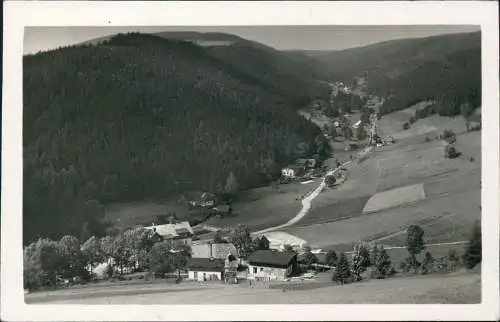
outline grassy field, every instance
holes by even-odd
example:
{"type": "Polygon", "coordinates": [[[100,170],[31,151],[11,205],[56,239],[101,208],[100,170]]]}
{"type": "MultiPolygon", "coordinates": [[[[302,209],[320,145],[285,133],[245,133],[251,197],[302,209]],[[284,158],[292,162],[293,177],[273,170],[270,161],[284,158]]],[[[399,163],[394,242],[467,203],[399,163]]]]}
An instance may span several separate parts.
{"type": "MultiPolygon", "coordinates": [[[[252,189],[248,191],[241,192],[237,202],[232,205],[234,215],[226,218],[211,218],[205,223],[218,227],[234,226],[239,223],[248,225],[252,229],[259,229],[284,223],[296,215],[300,210],[302,206],[300,200],[296,200],[296,198],[315,188],[319,183],[321,179],[316,179],[315,181],[308,184],[295,183],[280,185],[278,190],[274,191],[272,187],[263,187],[252,189]]],[[[106,217],[116,222],[119,227],[130,227],[136,225],[148,225],[152,223],[156,215],[166,214],[175,212],[179,220],[192,220],[194,216],[189,214],[187,205],[179,202],[177,198],[173,198],[160,202],[151,202],[117,203],[109,205],[105,208],[106,213],[106,217]]]]}
{"type": "Polygon", "coordinates": [[[463,157],[451,160],[444,158],[444,148],[441,141],[423,142],[410,146],[396,147],[387,151],[375,152],[364,162],[353,169],[349,174],[347,182],[337,189],[322,193],[314,202],[311,212],[294,227],[289,227],[286,231],[307,241],[311,246],[325,248],[343,245],[350,245],[358,240],[373,240],[384,238],[384,245],[399,245],[404,241],[406,228],[411,224],[421,225],[425,231],[425,238],[428,243],[450,242],[468,239],[472,225],[481,215],[480,168],[481,164],[480,145],[481,132],[472,132],[458,136],[457,148],[464,153],[463,157]],[[426,198],[411,204],[363,215],[362,210],[368,199],[376,192],[413,184],[423,184],[426,198]],[[472,163],[470,157],[474,158],[472,163]]]}
{"type": "Polygon", "coordinates": [[[363,304],[430,303],[434,304],[443,303],[479,303],[481,298],[480,275],[472,273],[461,273],[445,275],[436,274],[426,276],[396,277],[383,280],[368,280],[342,286],[335,285],[329,281],[331,273],[325,273],[318,281],[304,282],[295,287],[278,286],[267,289],[261,287],[249,288],[247,284],[243,284],[227,286],[219,283],[209,284],[202,286],[197,283],[165,284],[149,284],[129,286],[117,286],[110,289],[86,289],[85,292],[70,290],[29,294],[26,298],[26,303],[41,304],[348,304],[352,303],[363,304]]]}
{"type": "Polygon", "coordinates": [[[271,187],[264,187],[251,190],[240,200],[233,204],[234,212],[238,215],[224,218],[212,218],[206,222],[209,225],[220,227],[235,226],[238,224],[245,224],[252,230],[257,230],[285,223],[296,215],[302,207],[300,200],[296,200],[297,197],[301,196],[317,187],[321,181],[317,178],[314,182],[307,184],[293,183],[280,186],[278,191],[273,191],[271,187]]]}

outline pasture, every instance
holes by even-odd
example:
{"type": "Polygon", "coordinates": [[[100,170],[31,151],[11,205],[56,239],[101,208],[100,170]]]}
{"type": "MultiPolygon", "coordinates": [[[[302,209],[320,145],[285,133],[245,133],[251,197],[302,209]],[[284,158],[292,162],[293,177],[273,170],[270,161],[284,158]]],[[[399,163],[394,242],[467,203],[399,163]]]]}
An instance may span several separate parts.
{"type": "Polygon", "coordinates": [[[462,241],[468,239],[473,222],[481,217],[481,198],[480,183],[481,173],[480,142],[481,132],[473,132],[457,136],[457,148],[464,151],[464,157],[450,160],[444,158],[442,141],[423,142],[412,146],[398,147],[389,151],[375,152],[364,162],[356,166],[348,175],[348,181],[337,189],[322,193],[314,202],[311,212],[295,226],[284,229],[289,233],[305,240],[313,247],[328,248],[345,245],[351,248],[352,244],[358,240],[379,241],[387,245],[398,245],[404,242],[406,229],[410,224],[418,224],[424,229],[426,242],[432,243],[462,241]],[[363,214],[362,210],[369,198],[376,193],[408,185],[422,185],[426,198],[412,203],[375,212],[363,214]],[[470,156],[474,157],[474,162],[469,161],[470,156]]]}
{"type": "Polygon", "coordinates": [[[390,190],[377,193],[370,198],[366,203],[362,211],[365,213],[374,212],[389,208],[395,207],[425,199],[425,193],[422,184],[414,184],[416,185],[406,186],[390,190]]]}
{"type": "Polygon", "coordinates": [[[336,285],[329,281],[330,273],[325,273],[320,281],[302,282],[296,287],[273,287],[268,289],[261,287],[249,288],[246,283],[237,285],[226,285],[219,283],[210,283],[203,285],[196,283],[187,282],[179,284],[149,284],[129,286],[118,286],[105,290],[98,290],[90,288],[77,294],[72,289],[26,295],[26,302],[36,304],[121,304],[125,305],[134,304],[352,304],[389,304],[406,303],[411,304],[436,303],[479,303],[481,299],[480,275],[475,273],[462,272],[448,275],[435,274],[424,276],[395,277],[382,280],[373,279],[341,286],[336,285]]]}

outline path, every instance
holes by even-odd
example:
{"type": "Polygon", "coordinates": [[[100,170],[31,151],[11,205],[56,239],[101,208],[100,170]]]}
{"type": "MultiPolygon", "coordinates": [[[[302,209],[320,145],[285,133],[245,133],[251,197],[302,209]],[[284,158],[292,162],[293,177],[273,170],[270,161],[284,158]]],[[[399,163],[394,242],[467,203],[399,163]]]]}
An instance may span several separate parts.
{"type": "Polygon", "coordinates": [[[291,226],[296,223],[304,217],[309,211],[311,207],[313,200],[319,195],[322,190],[326,185],[325,180],[327,176],[335,174],[340,168],[351,163],[351,161],[347,161],[341,165],[341,166],[329,171],[323,178],[319,186],[303,199],[302,200],[302,208],[298,214],[287,222],[281,225],[276,226],[255,232],[252,234],[257,235],[276,230],[291,226]]]}
{"type": "MultiPolygon", "coordinates": [[[[432,244],[426,244],[426,246],[436,246],[455,245],[466,244],[470,241],[457,241],[455,242],[436,243],[432,244]]],[[[405,249],[408,247],[404,246],[384,246],[384,249],[388,250],[393,249],[405,249]]],[[[345,254],[351,254],[353,253],[351,250],[350,252],[346,252],[345,254]]],[[[369,242],[372,243],[374,242],[369,242]]]]}

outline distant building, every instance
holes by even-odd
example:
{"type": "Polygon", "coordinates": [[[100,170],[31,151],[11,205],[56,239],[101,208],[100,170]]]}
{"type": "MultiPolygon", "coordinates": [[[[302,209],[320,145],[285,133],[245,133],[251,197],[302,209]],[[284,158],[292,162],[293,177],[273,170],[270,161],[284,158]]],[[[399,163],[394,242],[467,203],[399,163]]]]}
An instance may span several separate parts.
{"type": "Polygon", "coordinates": [[[295,272],[297,268],[297,254],[294,252],[280,252],[276,250],[258,250],[250,255],[248,259],[249,266],[248,277],[254,279],[259,279],[284,280],[295,272]]]}
{"type": "Polygon", "coordinates": [[[362,122],[360,121],[362,120],[359,120],[355,123],[354,123],[352,127],[355,129],[358,129],[360,126],[362,122]]]}
{"type": "Polygon", "coordinates": [[[302,176],[305,172],[305,168],[301,166],[295,165],[290,165],[282,169],[281,174],[282,172],[282,176],[290,178],[294,178],[302,176]]]}
{"type": "Polygon", "coordinates": [[[180,244],[187,245],[191,246],[194,233],[188,221],[184,221],[179,223],[159,225],[154,225],[144,228],[152,230],[155,234],[159,236],[165,240],[171,240],[175,242],[175,244],[180,244]]]}

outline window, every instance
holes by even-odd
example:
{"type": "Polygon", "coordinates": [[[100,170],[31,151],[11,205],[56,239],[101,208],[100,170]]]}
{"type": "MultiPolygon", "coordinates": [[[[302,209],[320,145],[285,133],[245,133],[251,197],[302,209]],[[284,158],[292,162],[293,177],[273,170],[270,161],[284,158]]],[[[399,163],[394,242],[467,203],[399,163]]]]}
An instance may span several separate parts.
{"type": "Polygon", "coordinates": [[[253,273],[256,274],[257,272],[257,267],[253,267],[253,273]]]}
{"type": "Polygon", "coordinates": [[[262,266],[260,269],[261,273],[263,270],[262,266]]]}

